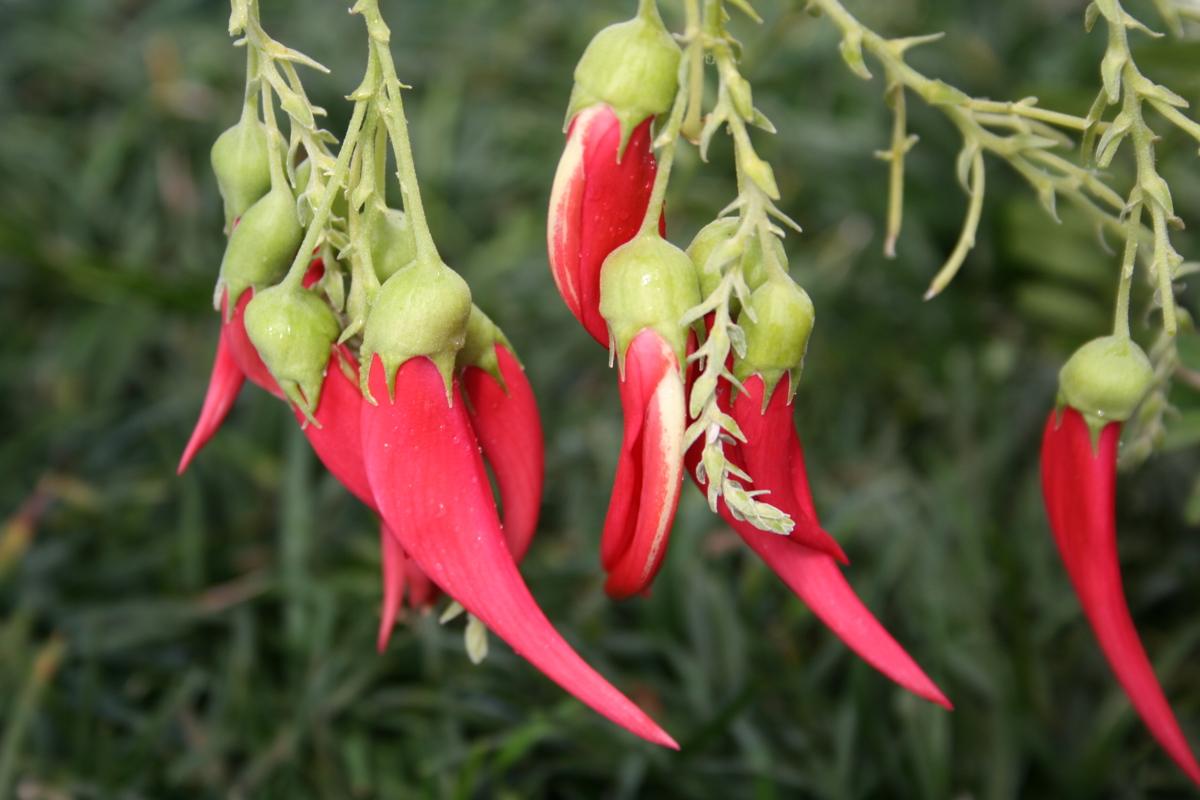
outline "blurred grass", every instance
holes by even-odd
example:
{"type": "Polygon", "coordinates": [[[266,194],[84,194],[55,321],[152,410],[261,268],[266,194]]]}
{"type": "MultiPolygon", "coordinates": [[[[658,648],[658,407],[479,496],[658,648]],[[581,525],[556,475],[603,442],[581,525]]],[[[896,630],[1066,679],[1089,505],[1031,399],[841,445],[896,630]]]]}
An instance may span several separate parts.
{"type": "MultiPolygon", "coordinates": [[[[796,405],[819,511],[854,561],[846,573],[865,601],[949,694],[959,710],[950,715],[903,693],[851,655],[707,509],[698,493],[685,489],[670,555],[651,597],[616,606],[603,597],[596,550],[621,429],[614,373],[556,296],[545,265],[543,222],[574,62],[595,30],[632,12],[632,2],[568,4],[548,0],[385,3],[412,124],[419,169],[438,243],[521,353],[545,414],[549,481],[540,537],[523,569],[536,595],[580,653],[659,718],[684,746],[677,755],[642,744],[585,709],[496,642],[481,668],[466,661],[459,626],[413,618],[380,657],[373,646],[380,591],[376,532],[368,515],[315,462],[283,406],[247,389],[224,428],[182,479],[173,471],[202,399],[218,325],[207,304],[224,240],[207,147],[235,117],[244,61],[225,36],[225,4],[167,0],[0,1],[0,321],[0,638],[0,797],[40,800],[99,798],[882,798],[1169,798],[1195,795],[1131,712],[1095,646],[1053,550],[1040,504],[1035,450],[1062,359],[1107,324],[1116,265],[1070,212],[1055,226],[1017,179],[993,163],[979,246],[950,290],[929,304],[918,299],[955,239],[966,201],[952,178],[955,133],[936,113],[909,104],[920,143],[910,157],[906,226],[895,262],[880,257],[886,171],[870,154],[885,147],[889,123],[879,81],[860,83],[841,64],[829,26],[782,0],[761,0],[765,26],[735,20],[758,103],[781,131],[760,148],[775,163],[784,208],[807,229],[787,242],[794,274],[812,294],[819,316],[796,405]]],[[[850,4],[881,32],[900,36],[946,29],[947,40],[914,53],[916,65],[973,93],[1004,99],[1036,94],[1053,106],[1083,114],[1096,89],[1100,39],[1082,34],[1082,2],[975,4],[962,0],[850,4]]],[[[1200,742],[1200,539],[1182,517],[1197,473],[1195,452],[1179,448],[1121,479],[1120,522],[1128,595],[1140,629],[1190,741],[1200,742]]],[[[303,76],[336,133],[362,69],[361,24],[336,3],[264,2],[267,28],[334,71],[303,76]]],[[[718,141],[709,166],[682,155],[668,201],[671,236],[680,245],[733,196],[729,147],[718,141]]],[[[1196,43],[1140,41],[1144,70],[1197,102],[1196,43]]],[[[1168,133],[1160,165],[1188,222],[1200,202],[1193,145],[1168,133]]],[[[1189,388],[1171,394],[1192,426],[1200,408],[1189,388]]],[[[1175,442],[1194,445],[1182,424],[1175,442]]]]}

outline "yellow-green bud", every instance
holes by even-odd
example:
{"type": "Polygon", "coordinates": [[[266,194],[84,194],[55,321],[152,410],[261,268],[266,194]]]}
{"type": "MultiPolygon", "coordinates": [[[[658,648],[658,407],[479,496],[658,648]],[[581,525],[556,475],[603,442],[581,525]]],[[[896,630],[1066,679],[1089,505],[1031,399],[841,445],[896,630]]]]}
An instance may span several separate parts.
{"type": "Polygon", "coordinates": [[[505,384],[495,350],[495,344],[500,343],[512,352],[512,347],[503,333],[486,314],[472,304],[465,343],[457,355],[456,366],[462,368],[473,366],[483,369],[495,378],[502,388],[505,384]]]}
{"type": "Polygon", "coordinates": [[[340,326],[331,308],[318,296],[307,289],[280,284],[258,291],[246,307],[244,319],[247,333],[265,364],[285,394],[310,420],[318,405],[326,368],[330,360],[331,346],[340,333],[340,326]]]}
{"type": "Polygon", "coordinates": [[[402,211],[389,208],[381,213],[375,215],[368,233],[373,268],[380,282],[384,282],[399,270],[412,262],[416,255],[415,240],[407,219],[402,211]]]}
{"type": "Polygon", "coordinates": [[[597,103],[605,103],[612,107],[620,122],[622,133],[622,151],[634,128],[649,116],[665,113],[671,108],[678,88],[678,72],[681,53],[680,48],[664,25],[653,2],[643,2],[638,14],[633,19],[605,27],[590,42],[574,72],[575,83],[570,100],[567,123],[582,109],[597,103]]]}
{"type": "Polygon", "coordinates": [[[257,102],[248,106],[241,120],[218,137],[211,150],[211,161],[224,206],[226,230],[232,229],[234,219],[241,216],[271,189],[270,156],[266,126],[257,119],[257,102]]]}
{"type": "Polygon", "coordinates": [[[685,253],[653,232],[640,235],[613,251],[605,260],[601,269],[599,311],[608,323],[610,334],[621,361],[633,338],[645,328],[654,328],[671,346],[682,365],[685,361],[689,328],[680,326],[680,321],[688,310],[699,304],[701,298],[694,265],[685,253]]]}
{"type": "Polygon", "coordinates": [[[1107,336],[1090,341],[1075,352],[1059,372],[1060,402],[1070,406],[1081,412],[1093,427],[1127,420],[1153,385],[1153,368],[1144,351],[1127,337],[1107,336]]]}
{"type": "Polygon", "coordinates": [[[243,214],[226,247],[213,304],[219,309],[222,289],[228,288],[230,310],[246,288],[253,287],[257,290],[278,282],[287,271],[303,238],[303,231],[298,218],[295,198],[285,184],[269,191],[243,214]]]}
{"type": "Polygon", "coordinates": [[[365,325],[361,350],[363,391],[369,396],[367,385],[373,356],[378,354],[384,367],[390,393],[394,391],[395,373],[411,357],[428,356],[443,374],[449,398],[456,356],[465,343],[472,306],[470,291],[465,281],[452,270],[435,258],[415,261],[394,274],[380,287],[365,325]]]}
{"type": "MultiPolygon", "coordinates": [[[[699,231],[686,251],[696,267],[702,296],[707,297],[718,285],[723,275],[719,263],[709,262],[714,254],[721,260],[738,257],[732,241],[741,223],[738,217],[723,217],[711,222],[699,231]]],[[[767,279],[769,272],[766,266],[759,237],[753,236],[746,243],[741,253],[744,280],[751,291],[755,290],[767,279]]],[[[772,245],[779,263],[786,272],[788,262],[782,243],[777,237],[772,236],[772,245]]],[[[736,315],[736,305],[732,310],[736,315]]]]}
{"type": "Polygon", "coordinates": [[[814,307],[806,292],[788,278],[776,277],[760,285],[751,295],[747,308],[739,314],[738,323],[746,337],[746,352],[744,357],[735,358],[733,375],[743,382],[755,373],[761,375],[765,385],[764,404],[785,372],[793,372],[793,377],[798,379],[815,319],[814,307]]]}

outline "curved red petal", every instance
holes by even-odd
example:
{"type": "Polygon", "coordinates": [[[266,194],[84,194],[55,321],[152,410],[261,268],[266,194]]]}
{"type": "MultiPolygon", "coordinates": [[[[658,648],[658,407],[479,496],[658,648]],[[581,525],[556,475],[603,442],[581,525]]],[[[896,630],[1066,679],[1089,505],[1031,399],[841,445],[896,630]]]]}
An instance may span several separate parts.
{"type": "Polygon", "coordinates": [[[312,413],[317,425],[308,423],[302,411],[292,405],[292,411],[317,455],[329,471],[352,493],[372,510],[377,511],[377,506],[369,484],[363,459],[360,426],[364,399],[359,388],[357,362],[344,346],[334,346],[327,366],[317,409],[312,413]]]}
{"type": "Polygon", "coordinates": [[[1063,561],[1095,635],[1115,675],[1152,734],[1189,778],[1200,785],[1200,768],[1165,697],[1132,621],[1120,576],[1115,527],[1115,489],[1117,449],[1121,425],[1113,422],[1103,428],[1097,448],[1093,448],[1091,432],[1079,411],[1068,407],[1060,417],[1052,411],[1045,427],[1042,454],[1043,491],[1050,522],[1063,561]]]}
{"type": "Polygon", "coordinates": [[[618,162],[621,135],[619,122],[609,105],[596,104],[579,113],[572,122],[552,190],[548,226],[548,243],[552,273],[567,305],[592,336],[604,346],[608,346],[607,324],[599,312],[600,269],[607,255],[633,238],[639,229],[652,193],[656,164],[650,145],[650,116],[637,126],[618,162]]]}
{"type": "MultiPolygon", "coordinates": [[[[632,398],[626,413],[638,413],[643,404],[645,409],[639,437],[634,444],[635,451],[623,448],[622,456],[636,459],[639,484],[634,486],[636,506],[625,520],[625,546],[610,567],[604,591],[616,599],[625,599],[646,590],[661,568],[683,480],[683,443],[687,420],[685,391],[675,355],[668,344],[651,329],[636,336],[626,355],[626,374],[643,372],[641,392],[649,391],[648,403],[644,397],[632,398]]],[[[622,399],[628,393],[622,386],[622,399]]]]}
{"type": "Polygon", "coordinates": [[[246,378],[230,352],[223,328],[219,337],[210,380],[200,415],[179,463],[177,474],[182,474],[195,456],[217,431],[233,405],[246,378]]]}
{"type": "Polygon", "coordinates": [[[244,317],[245,307],[253,297],[253,289],[247,289],[242,293],[234,307],[232,314],[227,315],[228,293],[223,294],[221,305],[222,333],[226,340],[231,353],[243,373],[249,380],[282,400],[287,400],[251,341],[245,328],[244,317]]]}
{"type": "Polygon", "coordinates": [[[456,383],[450,405],[442,375],[429,358],[415,357],[402,364],[395,379],[395,400],[390,402],[383,364],[376,355],[371,366],[368,386],[378,405],[365,403],[362,415],[362,436],[368,477],[382,513],[410,556],[437,585],[545,674],[601,714],[649,741],[675,747],[675,742],[643,712],[584,662],[548,621],[524,583],[506,546],[481,456],[456,383]]]}
{"type": "Polygon", "coordinates": [[[504,386],[482,368],[470,367],[463,371],[462,386],[469,402],[468,411],[472,426],[498,484],[503,514],[502,522],[509,550],[518,563],[523,559],[537,526],[544,482],[544,439],[539,415],[532,389],[521,365],[507,348],[497,342],[495,349],[504,386]]]}
{"type": "Polygon", "coordinates": [[[625,418],[625,430],[613,494],[606,519],[601,551],[602,566],[610,573],[604,590],[615,599],[625,599],[645,590],[660,569],[683,480],[683,438],[686,427],[686,398],[678,362],[670,345],[656,332],[648,328],[637,335],[628,348],[620,387],[625,418]]]}
{"type": "Polygon", "coordinates": [[[325,272],[323,259],[319,257],[315,257],[310,263],[302,280],[302,284],[305,289],[309,289],[323,278],[325,272]]]}
{"type": "Polygon", "coordinates": [[[377,649],[381,654],[385,651],[402,606],[406,580],[406,571],[404,567],[405,554],[399,541],[388,527],[386,522],[381,520],[380,527],[380,538],[382,561],[383,594],[380,625],[377,637],[377,649]]]}
{"type": "MultiPolygon", "coordinates": [[[[747,440],[738,447],[743,459],[743,468],[752,479],[748,489],[767,490],[769,494],[758,496],[761,501],[774,505],[777,493],[794,491],[792,485],[794,475],[793,462],[799,451],[799,440],[795,430],[792,405],[786,383],[781,382],[772,394],[764,411],[762,402],[765,389],[763,378],[756,374],[745,381],[733,404],[732,415],[747,440]]],[[[843,564],[849,563],[840,545],[817,523],[815,514],[798,503],[792,507],[800,514],[789,513],[795,525],[789,536],[798,543],[828,554],[843,564]]],[[[803,475],[802,463],[799,472],[803,475]]]]}
{"type": "MultiPolygon", "coordinates": [[[[900,685],[929,700],[950,709],[953,705],[864,605],[844,577],[836,561],[828,554],[801,544],[793,537],[761,531],[748,522],[734,519],[722,497],[718,502],[718,512],[743,539],[846,645],[879,671],[900,685]]],[[[794,425],[789,417],[786,428],[791,432],[788,484],[756,484],[771,491],[771,502],[791,516],[796,525],[819,524],[809,495],[798,437],[794,436],[794,425]]],[[[693,477],[702,451],[698,442],[687,453],[687,470],[693,477]]],[[[727,459],[740,466],[745,466],[743,446],[727,447],[727,459]]]]}

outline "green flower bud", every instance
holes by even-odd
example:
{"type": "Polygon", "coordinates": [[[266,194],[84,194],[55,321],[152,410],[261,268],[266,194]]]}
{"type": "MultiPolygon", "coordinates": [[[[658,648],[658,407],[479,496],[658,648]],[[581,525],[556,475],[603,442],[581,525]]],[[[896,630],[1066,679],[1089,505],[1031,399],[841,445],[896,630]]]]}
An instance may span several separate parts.
{"type": "Polygon", "coordinates": [[[665,113],[671,109],[677,91],[680,48],[664,25],[654,3],[643,0],[637,16],[630,20],[609,26],[597,33],[586,49],[574,72],[575,83],[570,100],[567,118],[568,123],[582,109],[597,103],[605,103],[612,107],[621,124],[623,150],[634,128],[649,116],[665,113]]]}
{"type": "Polygon", "coordinates": [[[386,374],[390,394],[394,391],[395,372],[408,359],[420,356],[429,357],[442,373],[450,397],[452,375],[457,355],[465,343],[472,306],[470,291],[465,281],[452,270],[436,259],[415,261],[394,274],[380,287],[365,325],[361,353],[363,368],[361,372],[364,394],[370,398],[367,387],[373,355],[379,354],[386,374]]]}
{"type": "Polygon", "coordinates": [[[381,213],[375,215],[368,233],[373,268],[380,282],[384,282],[399,270],[413,261],[416,256],[415,240],[407,219],[402,211],[389,208],[381,213]]]}
{"type": "Polygon", "coordinates": [[[287,271],[303,238],[304,231],[299,222],[295,198],[286,184],[272,189],[243,214],[227,245],[223,259],[213,304],[219,309],[222,288],[228,289],[230,310],[246,288],[262,289],[279,281],[287,271]]]}
{"type": "Polygon", "coordinates": [[[1059,402],[1079,410],[1095,432],[1110,422],[1127,420],[1153,385],[1153,368],[1143,349],[1126,337],[1107,336],[1092,340],[1077,350],[1061,369],[1059,377],[1060,389],[1059,402]]]}
{"type": "Polygon", "coordinates": [[[633,338],[645,328],[654,328],[671,345],[681,364],[685,363],[688,328],[680,326],[680,321],[688,310],[701,302],[695,266],[685,253],[653,232],[640,235],[613,251],[601,265],[599,313],[607,320],[611,338],[616,347],[617,356],[623,364],[624,355],[633,338]]]}
{"type": "Polygon", "coordinates": [[[211,161],[224,206],[226,230],[231,230],[235,219],[241,216],[271,189],[270,162],[267,128],[257,117],[257,100],[248,103],[241,120],[218,137],[211,150],[211,161]]]}
{"type": "Polygon", "coordinates": [[[472,366],[479,367],[494,377],[501,386],[505,386],[495,348],[496,343],[502,344],[511,352],[513,348],[501,330],[477,307],[472,304],[465,343],[456,358],[456,367],[461,368],[472,366]]]}
{"type": "MultiPolygon", "coordinates": [[[[295,168],[294,178],[295,186],[294,193],[298,201],[308,190],[312,174],[312,159],[306,159],[295,168]]],[[[348,219],[349,213],[349,204],[344,192],[338,192],[333,201],[330,212],[331,216],[344,220],[348,219]]],[[[314,199],[309,204],[309,208],[315,209],[319,204],[319,200],[314,199]]]]}
{"type": "MultiPolygon", "coordinates": [[[[699,281],[702,296],[708,297],[721,281],[722,273],[718,263],[710,263],[710,259],[715,253],[719,260],[737,256],[732,241],[740,225],[740,219],[736,217],[723,217],[711,222],[699,231],[687,249],[687,253],[695,265],[699,281]]],[[[742,251],[743,277],[752,292],[764,283],[769,273],[764,259],[760,239],[754,235],[746,243],[742,251]]],[[[788,263],[782,242],[772,235],[772,246],[775,250],[778,262],[786,271],[788,263]]],[[[736,314],[736,305],[731,312],[736,314]]]]}
{"type": "Polygon", "coordinates": [[[262,290],[247,304],[244,317],[247,334],[267,367],[285,394],[310,420],[318,405],[326,368],[330,360],[331,346],[341,331],[334,312],[318,295],[304,288],[280,284],[262,290]]]}
{"type": "Polygon", "coordinates": [[[743,382],[755,373],[761,375],[765,384],[764,407],[772,392],[785,373],[793,372],[792,388],[796,386],[815,319],[814,307],[806,292],[789,279],[777,277],[764,283],[751,294],[747,308],[739,315],[738,322],[745,335],[746,343],[745,357],[735,358],[733,375],[743,382]]]}

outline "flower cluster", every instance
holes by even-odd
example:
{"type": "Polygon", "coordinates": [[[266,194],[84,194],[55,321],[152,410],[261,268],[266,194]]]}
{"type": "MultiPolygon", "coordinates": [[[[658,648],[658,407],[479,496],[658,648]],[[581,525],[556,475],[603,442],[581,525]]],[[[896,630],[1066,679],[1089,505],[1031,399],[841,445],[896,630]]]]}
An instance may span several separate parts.
{"type": "MultiPolygon", "coordinates": [[[[204,407],[178,467],[181,474],[222,423],[247,379],[286,402],[316,454],[337,480],[379,517],[384,595],[377,645],[382,652],[403,609],[429,609],[442,592],[468,613],[468,652],[481,658],[488,629],[583,702],[651,743],[678,746],[655,722],[582,660],[548,621],[517,570],[537,528],[544,477],[543,435],[533,390],[509,340],[476,305],[465,281],[441,260],[424,217],[397,77],[376,0],[359,0],[352,10],[365,18],[371,50],[349,127],[335,157],[295,74],[294,62],[320,66],[270,40],[262,30],[254,0],[233,0],[232,33],[245,33],[249,76],[241,120],[218,138],[212,154],[229,237],[214,297],[222,328],[204,407]],[[385,181],[390,141],[404,200],[404,210],[387,207],[385,181]],[[275,121],[276,103],[291,119],[288,146],[275,121]]],[[[727,34],[723,2],[688,0],[684,34],[669,34],[653,0],[640,0],[637,16],[597,33],[580,60],[567,113],[566,143],[553,184],[546,233],[551,274],[568,309],[617,365],[625,429],[599,551],[607,595],[622,601],[647,593],[663,564],[685,476],[690,476],[712,507],[847,646],[899,686],[950,710],[950,701],[858,598],[842,571],[848,556],[819,522],[795,425],[794,401],[815,319],[814,303],[790,275],[781,224],[799,228],[774,204],[780,197],[771,166],[755,153],[748,128],[774,131],[736,68],[741,46],[727,34]],[[698,145],[701,158],[722,127],[732,138],[739,195],[683,249],[666,239],[665,194],[679,137],[698,145]],[[716,101],[706,106],[705,64],[716,64],[716,101]]],[[[1059,403],[1043,432],[1042,482],[1051,528],[1071,582],[1113,671],[1151,732],[1185,773],[1200,785],[1200,770],[1134,628],[1121,583],[1115,539],[1115,471],[1120,430],[1155,383],[1155,370],[1128,331],[1129,289],[1146,205],[1156,235],[1153,262],[1166,331],[1174,330],[1170,280],[1178,261],[1162,227],[1175,219],[1140,111],[1142,102],[1178,105],[1133,68],[1124,36],[1131,23],[1116,0],[1094,3],[1090,23],[1102,15],[1112,26],[1103,95],[1079,127],[1104,164],[1128,132],[1138,148],[1139,178],[1117,222],[1127,236],[1115,333],[1082,346],[1061,371],[1059,403]],[[1096,144],[1099,117],[1124,87],[1125,107],[1096,144]]],[[[972,245],[983,191],[982,147],[1008,147],[980,125],[999,124],[997,110],[925,79],[902,63],[904,50],[924,39],[889,42],[865,29],[834,0],[813,0],[843,31],[842,55],[862,75],[864,43],[883,63],[896,92],[889,250],[899,229],[906,87],[950,108],[968,143],[959,167],[971,166],[972,207],[962,239],[930,293],[947,283],[972,245]]],[[[1030,135],[1022,115],[1045,127],[1075,119],[1021,104],[1006,110],[1024,148],[1035,154],[1056,143],[1030,135]]],[[[1063,186],[1030,167],[1033,180],[1053,197],[1063,186]]],[[[1040,161],[1081,182],[1083,176],[1044,154],[1040,161]]],[[[1012,158],[1035,157],[1009,146],[1012,158]]]]}
{"type": "Polygon", "coordinates": [[[670,169],[669,155],[658,165],[650,140],[652,116],[672,113],[660,141],[671,149],[686,102],[679,91],[680,62],[699,52],[697,39],[685,55],[663,27],[653,3],[642,3],[636,18],[604,29],[592,41],[577,68],[568,117],[567,141],[554,182],[547,231],[551,270],[565,303],[597,342],[610,347],[618,365],[625,422],[622,446],[602,539],[601,564],[608,573],[606,592],[620,600],[646,592],[662,564],[685,472],[707,491],[714,508],[836,634],[873,666],[916,694],[949,708],[951,703],[857,598],[838,566],[848,562],[841,548],[818,523],[808,488],[799,440],[794,429],[792,400],[814,318],[812,302],[787,274],[785,257],[772,228],[763,236],[745,231],[758,222],[742,197],[742,215],[718,219],[699,233],[686,252],[663,239],[662,189],[670,169]],[[739,346],[717,351],[714,340],[732,329],[739,346]],[[750,485],[752,492],[721,477],[731,474],[750,485]]]}
{"type": "Polygon", "coordinates": [[[287,402],[319,459],[348,490],[379,516],[384,590],[378,645],[382,651],[404,606],[427,609],[442,591],[470,614],[468,633],[484,625],[556,682],[602,714],[649,741],[675,748],[672,738],[585,662],[550,624],[517,570],[537,527],[544,477],[543,435],[532,388],[508,339],[473,302],[466,282],[440,260],[423,216],[395,71],[386,47],[388,32],[373,2],[366,0],[354,8],[365,17],[371,40],[371,63],[337,161],[323,151],[321,136],[306,142],[306,167],[290,171],[274,117],[272,89],[290,115],[289,91],[270,81],[272,49],[258,23],[256,5],[236,2],[233,29],[244,28],[261,81],[253,74],[242,120],[219,139],[212,152],[230,234],[214,298],[223,320],[212,377],[199,420],[178,467],[181,473],[221,425],[246,378],[287,402]],[[380,177],[390,138],[407,207],[402,211],[385,207],[380,177]],[[343,262],[350,262],[351,287],[348,299],[343,292],[343,262]],[[256,87],[261,87],[263,118],[259,118],[256,87]],[[499,490],[494,496],[488,467],[499,490]]]}

